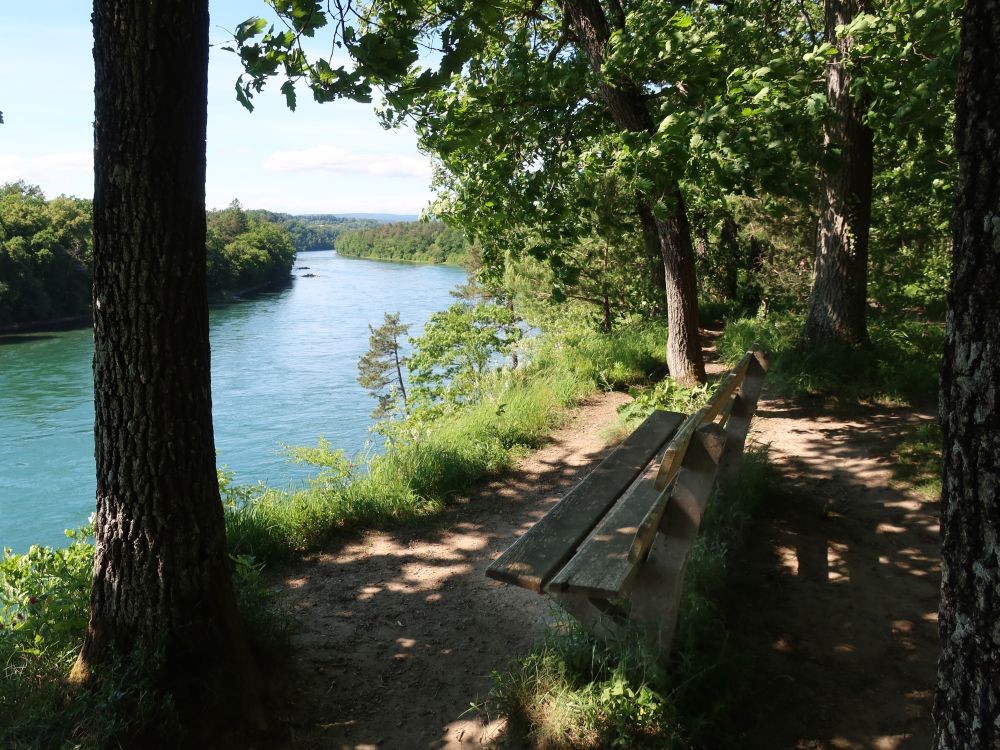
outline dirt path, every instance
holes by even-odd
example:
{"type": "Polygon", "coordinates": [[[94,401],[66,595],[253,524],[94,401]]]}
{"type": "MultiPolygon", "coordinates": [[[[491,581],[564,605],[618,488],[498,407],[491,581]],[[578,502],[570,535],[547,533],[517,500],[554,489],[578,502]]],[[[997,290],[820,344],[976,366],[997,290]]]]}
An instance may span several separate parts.
{"type": "Polygon", "coordinates": [[[485,578],[484,567],[607,453],[600,431],[613,420],[616,407],[629,398],[614,392],[587,401],[546,446],[522,462],[515,476],[486,486],[464,504],[442,516],[437,526],[367,534],[332,553],[312,556],[287,571],[284,578],[300,628],[293,639],[294,655],[291,670],[274,693],[284,697],[276,714],[287,736],[285,749],[420,750],[427,748],[478,748],[501,728],[496,722],[486,727],[468,712],[470,701],[485,697],[491,686],[490,671],[502,668],[512,655],[526,651],[539,637],[549,610],[545,598],[485,578]]]}
{"type": "MultiPolygon", "coordinates": [[[[747,532],[747,543],[734,570],[726,604],[737,652],[748,661],[746,699],[733,709],[733,731],[743,749],[894,750],[928,747],[931,730],[929,714],[935,665],[938,570],[936,504],[894,487],[886,458],[893,442],[931,415],[901,410],[872,411],[843,420],[778,401],[763,401],[753,428],[754,439],[771,445],[771,457],[782,475],[774,496],[747,532]]],[[[330,553],[313,556],[291,568],[283,578],[302,629],[294,636],[294,661],[275,693],[283,697],[276,713],[284,740],[269,747],[351,750],[407,750],[479,748],[503,728],[496,722],[485,726],[467,709],[490,690],[490,673],[537,641],[550,610],[542,597],[486,579],[484,567],[608,452],[599,434],[626,396],[608,393],[585,404],[547,446],[524,461],[515,476],[490,484],[431,526],[366,534],[330,553]]]]}
{"type": "Polygon", "coordinates": [[[781,473],[778,491],[756,522],[747,530],[747,541],[735,573],[729,605],[737,651],[753,663],[747,700],[736,718],[747,749],[892,750],[930,747],[933,729],[930,717],[937,652],[937,612],[939,577],[937,503],[895,486],[887,457],[893,444],[915,425],[933,419],[929,413],[910,410],[871,409],[850,418],[835,418],[777,400],[761,403],[753,432],[756,441],[770,444],[770,457],[781,473]]]}

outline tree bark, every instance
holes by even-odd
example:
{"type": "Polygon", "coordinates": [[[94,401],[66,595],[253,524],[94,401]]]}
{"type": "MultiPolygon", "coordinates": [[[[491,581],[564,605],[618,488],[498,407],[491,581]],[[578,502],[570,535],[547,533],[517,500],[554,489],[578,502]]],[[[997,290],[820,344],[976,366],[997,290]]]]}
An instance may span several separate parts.
{"type": "Polygon", "coordinates": [[[854,41],[848,36],[836,38],[836,26],[850,23],[858,14],[867,11],[867,0],[825,0],[825,37],[840,50],[828,63],[826,74],[826,97],[831,111],[824,127],[824,144],[827,157],[837,159],[836,166],[827,166],[822,177],[820,218],[814,265],[814,277],[804,335],[809,342],[866,343],[868,339],[866,322],[868,249],[871,219],[874,133],[862,120],[864,107],[854,100],[851,90],[852,76],[845,62],[854,41]]]}
{"type": "Polygon", "coordinates": [[[963,16],[956,114],[956,149],[959,160],[959,177],[954,222],[953,266],[949,294],[941,398],[941,415],[944,437],[944,463],[941,520],[942,544],[942,585],[939,618],[941,651],[934,713],[937,750],[996,750],[1000,745],[1000,494],[1000,250],[1000,158],[1000,47],[1000,4],[995,0],[967,0],[963,16]]]}
{"type": "Polygon", "coordinates": [[[208,0],[96,0],[93,13],[95,70],[94,317],[95,436],[97,473],[96,550],[88,632],[73,675],[85,683],[99,666],[119,657],[130,658],[137,647],[156,656],[155,683],[172,695],[184,724],[201,737],[236,719],[260,722],[259,677],[247,645],[236,605],[217,480],[211,407],[204,207],[208,39],[208,0]]]}
{"type": "MultiPolygon", "coordinates": [[[[664,265],[668,324],[667,364],[671,377],[683,385],[705,382],[705,371],[699,336],[696,280],[693,245],[683,196],[679,186],[674,182],[659,196],[650,197],[640,204],[639,211],[645,237],[651,236],[646,216],[652,218],[664,265]],[[671,208],[667,219],[658,218],[653,209],[658,197],[663,197],[671,208]]],[[[610,38],[610,30],[605,13],[598,0],[563,0],[563,12],[569,20],[577,41],[597,75],[599,94],[616,126],[625,131],[640,132],[654,132],[654,122],[639,87],[630,80],[608,81],[603,73],[606,46],[610,38]]]]}
{"type": "Polygon", "coordinates": [[[639,220],[650,273],[651,284],[656,293],[654,314],[658,316],[666,315],[667,311],[666,281],[665,268],[658,229],[652,212],[649,205],[641,203],[637,207],[637,213],[639,220]]]}
{"type": "Polygon", "coordinates": [[[740,253],[738,231],[738,227],[734,218],[727,212],[723,219],[720,232],[719,251],[723,265],[724,279],[723,292],[725,299],[732,301],[737,298],[738,290],[738,273],[740,262],[740,253]]]}

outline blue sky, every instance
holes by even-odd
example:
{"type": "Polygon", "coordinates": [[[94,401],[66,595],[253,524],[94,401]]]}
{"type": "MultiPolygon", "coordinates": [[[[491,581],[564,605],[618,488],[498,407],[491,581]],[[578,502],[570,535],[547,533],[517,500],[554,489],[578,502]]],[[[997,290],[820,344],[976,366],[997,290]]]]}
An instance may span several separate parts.
{"type": "MultiPolygon", "coordinates": [[[[386,132],[379,126],[371,105],[343,102],[316,104],[308,93],[300,90],[298,111],[288,112],[276,84],[255,99],[256,110],[250,114],[234,99],[234,83],[240,71],[236,56],[220,49],[229,37],[227,31],[249,16],[266,14],[264,0],[212,0],[209,93],[207,207],[221,208],[237,197],[245,207],[300,213],[374,212],[418,213],[431,198],[429,160],[416,149],[416,136],[408,130],[386,132]]],[[[50,198],[59,194],[92,196],[93,66],[89,0],[51,0],[45,4],[44,20],[38,7],[27,3],[6,3],[0,57],[0,107],[6,123],[0,127],[0,183],[20,179],[40,186],[50,198]]]]}

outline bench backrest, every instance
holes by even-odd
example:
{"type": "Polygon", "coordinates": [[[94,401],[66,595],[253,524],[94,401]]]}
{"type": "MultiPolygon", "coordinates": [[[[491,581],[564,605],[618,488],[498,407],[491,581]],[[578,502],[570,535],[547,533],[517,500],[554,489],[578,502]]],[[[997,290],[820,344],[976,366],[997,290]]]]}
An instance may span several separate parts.
{"type": "Polygon", "coordinates": [[[721,381],[704,407],[687,417],[673,412],[657,411],[486,570],[490,577],[561,597],[581,597],[596,602],[620,598],[640,588],[646,590],[642,597],[633,597],[632,616],[662,622],[668,648],[682,591],[684,566],[718,473],[732,471],[738,464],[767,369],[766,357],[754,346],[721,381]],[[644,565],[653,550],[659,558],[658,565],[644,565]]]}

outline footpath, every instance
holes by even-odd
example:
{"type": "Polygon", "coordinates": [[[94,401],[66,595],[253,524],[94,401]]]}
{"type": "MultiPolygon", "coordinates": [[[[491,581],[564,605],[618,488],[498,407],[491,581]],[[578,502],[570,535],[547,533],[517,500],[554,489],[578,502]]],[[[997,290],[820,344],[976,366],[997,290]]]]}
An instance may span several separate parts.
{"type": "MultiPolygon", "coordinates": [[[[775,490],[746,531],[746,541],[731,572],[726,604],[735,651],[747,660],[745,700],[733,708],[733,732],[740,748],[768,750],[897,750],[929,747],[932,734],[930,715],[937,650],[936,619],[939,571],[936,503],[895,484],[888,457],[893,443],[932,415],[911,410],[867,410],[849,418],[836,418],[777,400],[763,400],[750,439],[768,446],[779,475],[775,490]]],[[[286,593],[299,626],[293,638],[292,664],[273,691],[279,701],[276,719],[287,750],[422,750],[484,747],[503,733],[502,722],[484,720],[471,706],[489,694],[492,673],[538,640],[552,611],[544,598],[485,578],[484,567],[608,453],[602,434],[627,396],[609,392],[585,402],[543,448],[525,459],[513,475],[489,484],[427,526],[367,533],[276,572],[276,585],[286,593]]]]}

